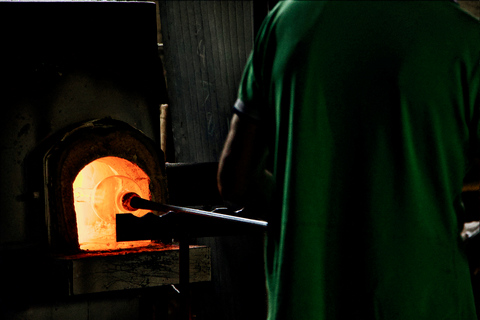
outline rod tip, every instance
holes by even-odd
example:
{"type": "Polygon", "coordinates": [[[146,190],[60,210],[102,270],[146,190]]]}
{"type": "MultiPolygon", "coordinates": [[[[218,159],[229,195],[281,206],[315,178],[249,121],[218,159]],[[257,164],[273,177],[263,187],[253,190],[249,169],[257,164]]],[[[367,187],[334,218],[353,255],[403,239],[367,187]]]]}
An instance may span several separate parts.
{"type": "Polygon", "coordinates": [[[135,211],[139,209],[139,208],[132,206],[131,202],[133,198],[140,198],[140,197],[137,193],[131,192],[130,192],[123,195],[122,200],[122,205],[126,210],[131,211],[135,211]]]}

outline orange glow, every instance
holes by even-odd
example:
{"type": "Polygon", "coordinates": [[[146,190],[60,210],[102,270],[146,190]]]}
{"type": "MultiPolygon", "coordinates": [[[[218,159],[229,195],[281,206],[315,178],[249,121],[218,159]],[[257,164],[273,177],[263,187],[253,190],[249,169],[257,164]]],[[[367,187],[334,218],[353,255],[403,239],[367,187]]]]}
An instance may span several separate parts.
{"type": "Polygon", "coordinates": [[[129,211],[122,206],[122,198],[126,193],[133,192],[145,199],[151,199],[149,187],[150,181],[149,177],[136,165],[127,160],[116,157],[105,157],[96,160],[84,167],[78,174],[73,184],[74,200],[80,249],[85,250],[104,250],[129,248],[149,245],[151,241],[116,242],[115,217],[116,213],[131,213],[140,217],[149,212],[148,210],[141,210],[129,211]]]}

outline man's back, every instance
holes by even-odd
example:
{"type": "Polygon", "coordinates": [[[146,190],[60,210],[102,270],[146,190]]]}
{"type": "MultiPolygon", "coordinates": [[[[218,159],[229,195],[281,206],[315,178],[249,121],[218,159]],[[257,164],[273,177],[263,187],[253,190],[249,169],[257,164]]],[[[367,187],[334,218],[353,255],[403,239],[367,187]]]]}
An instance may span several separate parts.
{"type": "Polygon", "coordinates": [[[277,7],[264,25],[238,95],[248,110],[253,104],[263,106],[259,116],[275,128],[275,139],[271,145],[282,213],[270,219],[271,230],[267,243],[267,276],[271,319],[476,319],[468,268],[459,237],[462,181],[469,164],[469,156],[478,151],[480,34],[478,23],[452,3],[436,1],[300,1],[284,3],[277,7]]]}

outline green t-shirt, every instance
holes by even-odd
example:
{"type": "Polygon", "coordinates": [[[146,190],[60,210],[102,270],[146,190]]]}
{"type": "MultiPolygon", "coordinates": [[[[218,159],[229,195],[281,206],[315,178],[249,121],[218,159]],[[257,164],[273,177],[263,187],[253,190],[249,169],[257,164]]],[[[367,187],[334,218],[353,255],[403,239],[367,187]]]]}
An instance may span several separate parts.
{"type": "Polygon", "coordinates": [[[440,319],[463,320],[476,319],[468,266],[460,237],[462,208],[460,198],[462,183],[472,158],[479,150],[480,75],[480,27],[477,20],[463,11],[451,1],[282,1],[268,16],[260,30],[240,87],[236,110],[255,118],[270,129],[269,151],[272,157],[272,170],[277,183],[277,203],[280,209],[270,216],[266,253],[267,284],[269,293],[269,319],[376,319],[395,320],[440,319]]]}

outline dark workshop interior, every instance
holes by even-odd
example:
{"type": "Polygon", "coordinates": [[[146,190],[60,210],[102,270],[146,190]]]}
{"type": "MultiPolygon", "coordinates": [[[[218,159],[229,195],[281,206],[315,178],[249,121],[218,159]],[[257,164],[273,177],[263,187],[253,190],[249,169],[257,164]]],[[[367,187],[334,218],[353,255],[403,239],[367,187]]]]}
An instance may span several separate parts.
{"type": "MultiPolygon", "coordinates": [[[[225,207],[216,187],[217,163],[226,137],[240,79],[260,24],[278,0],[202,1],[177,1],[157,0],[153,2],[110,1],[0,1],[0,66],[2,119],[0,146],[1,171],[0,214],[0,319],[19,319],[48,320],[139,319],[256,320],[265,319],[267,306],[263,264],[263,246],[264,228],[247,226],[238,221],[223,221],[223,215],[202,218],[202,213],[225,207]],[[162,226],[150,212],[170,212],[162,226]],[[147,200],[145,204],[135,205],[131,194],[147,200]],[[174,206],[191,209],[196,219],[174,206]]],[[[480,18],[479,1],[459,1],[463,8],[480,18]]],[[[479,185],[476,179],[464,191],[478,199],[479,185]]],[[[474,277],[478,289],[480,280],[474,277]]]]}

